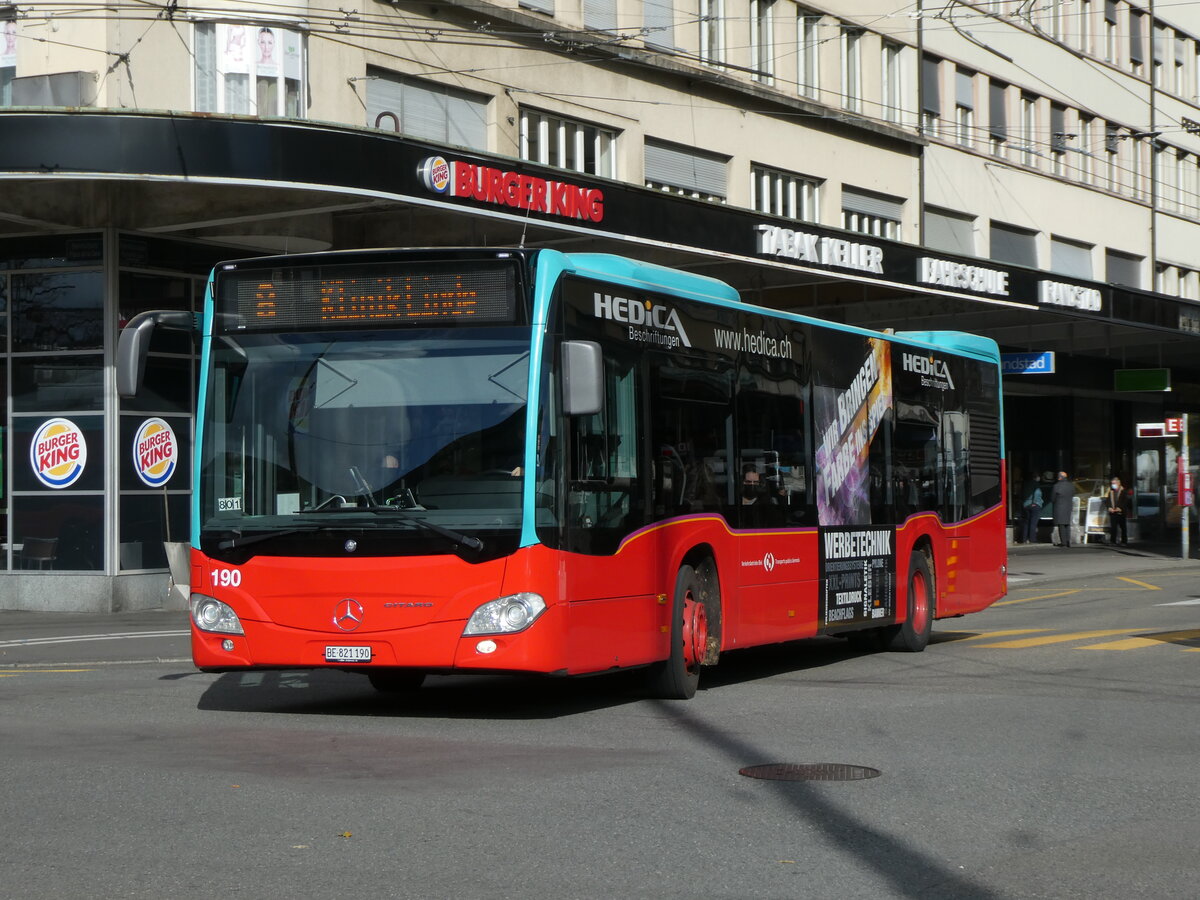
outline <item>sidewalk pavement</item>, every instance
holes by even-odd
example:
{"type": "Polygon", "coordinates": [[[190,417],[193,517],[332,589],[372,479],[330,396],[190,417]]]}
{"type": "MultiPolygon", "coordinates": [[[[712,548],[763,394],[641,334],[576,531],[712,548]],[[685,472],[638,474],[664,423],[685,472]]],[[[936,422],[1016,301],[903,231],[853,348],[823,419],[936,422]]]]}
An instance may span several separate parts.
{"type": "Polygon", "coordinates": [[[1136,542],[1121,546],[1104,543],[1077,543],[1066,549],[1048,543],[1026,544],[1008,544],[1009,588],[1051,581],[1099,575],[1114,576],[1129,573],[1144,573],[1165,568],[1173,569],[1192,567],[1200,577],[1200,560],[1197,556],[1197,547],[1191,546],[1191,559],[1182,560],[1180,543],[1158,542],[1136,542]]]}

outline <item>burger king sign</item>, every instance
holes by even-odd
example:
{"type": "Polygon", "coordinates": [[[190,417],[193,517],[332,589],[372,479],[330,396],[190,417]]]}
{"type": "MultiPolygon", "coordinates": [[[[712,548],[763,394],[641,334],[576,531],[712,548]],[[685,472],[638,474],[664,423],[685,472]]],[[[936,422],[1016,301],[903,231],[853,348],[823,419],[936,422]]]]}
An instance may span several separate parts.
{"type": "Polygon", "coordinates": [[[176,468],[178,456],[178,443],[175,435],[169,424],[159,418],[152,418],[143,422],[138,429],[133,442],[133,461],[135,470],[139,478],[147,485],[153,487],[163,486],[170,480],[176,468]]]}
{"type": "Polygon", "coordinates": [[[40,482],[53,489],[61,489],[70,486],[83,474],[87,460],[86,442],[82,430],[73,422],[64,418],[53,418],[43,423],[34,434],[30,447],[30,459],[34,474],[40,482]]]}

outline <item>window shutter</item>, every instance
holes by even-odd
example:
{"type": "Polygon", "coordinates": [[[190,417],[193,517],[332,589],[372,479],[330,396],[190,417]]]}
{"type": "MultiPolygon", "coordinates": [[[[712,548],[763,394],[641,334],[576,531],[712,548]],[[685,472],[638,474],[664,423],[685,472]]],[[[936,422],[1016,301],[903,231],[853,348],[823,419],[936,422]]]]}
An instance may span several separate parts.
{"type": "Polygon", "coordinates": [[[924,220],[924,243],[927,248],[962,255],[975,256],[973,219],[958,214],[937,212],[932,210],[926,210],[924,220]]]}
{"type": "Polygon", "coordinates": [[[904,201],[843,186],[842,193],[842,211],[897,221],[901,220],[903,211],[904,201]]]}
{"type": "Polygon", "coordinates": [[[659,143],[648,139],[645,144],[644,155],[645,181],[724,198],[726,194],[727,162],[726,158],[694,149],[659,143]]]}
{"type": "Polygon", "coordinates": [[[989,86],[989,132],[991,136],[1002,141],[1007,139],[1007,118],[1006,95],[1006,86],[992,81],[989,86]]]}
{"type": "Polygon", "coordinates": [[[675,49],[674,32],[674,9],[673,0],[644,0],[643,8],[644,26],[647,30],[643,41],[648,45],[668,49],[675,49]]]}
{"type": "MultiPolygon", "coordinates": [[[[368,69],[368,76],[370,80],[366,81],[366,124],[371,127],[375,127],[378,116],[384,112],[393,113],[399,122],[403,122],[403,85],[398,80],[389,77],[378,70],[368,69]]],[[[393,125],[390,120],[384,120],[379,126],[390,129],[393,125]]],[[[403,130],[402,124],[395,127],[403,130]]]]}
{"type": "Polygon", "coordinates": [[[601,30],[616,30],[616,0],[583,0],[584,24],[586,28],[601,30]]]}
{"type": "Polygon", "coordinates": [[[974,109],[973,84],[973,73],[968,71],[960,70],[956,70],[956,104],[960,107],[970,109],[974,109]]]}
{"type": "Polygon", "coordinates": [[[940,114],[941,109],[939,83],[939,67],[938,60],[926,56],[922,61],[922,110],[931,113],[936,116],[940,114]]]}
{"type": "Polygon", "coordinates": [[[217,108],[216,86],[217,82],[216,61],[215,25],[211,23],[197,23],[194,27],[195,89],[195,111],[200,112],[216,112],[217,108]]]}
{"type": "Polygon", "coordinates": [[[555,11],[554,0],[519,0],[519,6],[523,8],[534,10],[548,14],[553,15],[555,11]]]}
{"type": "Polygon", "coordinates": [[[1036,233],[1030,231],[992,222],[990,227],[991,259],[1033,268],[1037,268],[1036,243],[1036,233]]]}
{"type": "Polygon", "coordinates": [[[1070,277],[1082,279],[1092,279],[1091,245],[1087,245],[1051,237],[1051,270],[1056,273],[1070,277]]]}

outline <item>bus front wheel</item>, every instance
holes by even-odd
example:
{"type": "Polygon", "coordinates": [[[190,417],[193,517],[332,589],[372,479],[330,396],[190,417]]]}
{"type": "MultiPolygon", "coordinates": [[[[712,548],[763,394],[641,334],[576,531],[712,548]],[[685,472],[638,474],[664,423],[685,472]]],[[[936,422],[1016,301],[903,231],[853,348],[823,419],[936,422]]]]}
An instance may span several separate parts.
{"type": "Polygon", "coordinates": [[[670,657],[652,668],[650,680],[651,691],[657,697],[664,699],[691,699],[695,694],[698,684],[701,665],[707,651],[708,639],[708,624],[707,611],[702,597],[703,583],[692,565],[682,565],[677,575],[673,600],[670,633],[670,657]]]}
{"type": "Polygon", "coordinates": [[[888,649],[912,652],[922,652],[929,642],[934,614],[934,584],[929,565],[929,558],[922,552],[915,550],[910,558],[907,593],[907,615],[903,623],[890,629],[888,649]]]}

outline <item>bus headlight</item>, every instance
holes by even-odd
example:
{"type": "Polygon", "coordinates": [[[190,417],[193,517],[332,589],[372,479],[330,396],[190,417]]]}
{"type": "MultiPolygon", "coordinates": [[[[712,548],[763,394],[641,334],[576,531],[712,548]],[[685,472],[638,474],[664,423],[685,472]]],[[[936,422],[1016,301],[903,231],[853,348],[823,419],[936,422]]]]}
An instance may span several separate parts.
{"type": "Polygon", "coordinates": [[[473,613],[464,630],[464,636],[473,635],[517,633],[527,628],[545,611],[546,605],[542,597],[535,593],[523,592],[493,600],[481,606],[473,613]]]}
{"type": "Polygon", "coordinates": [[[192,620],[198,629],[209,632],[236,634],[244,634],[239,618],[232,608],[216,599],[202,594],[192,594],[190,598],[190,611],[192,620]]]}

